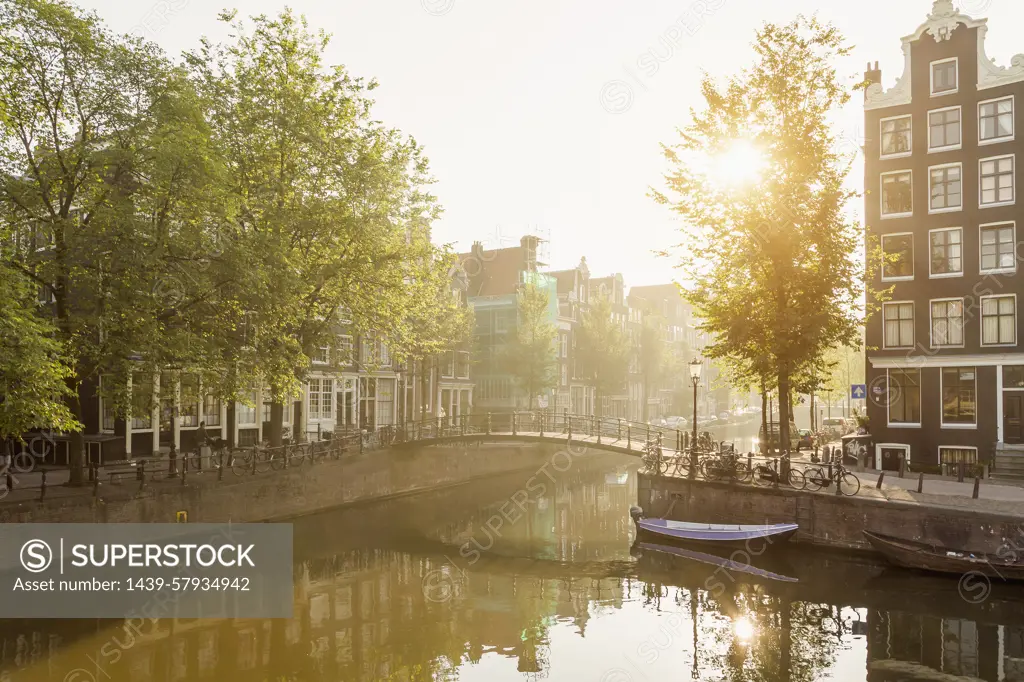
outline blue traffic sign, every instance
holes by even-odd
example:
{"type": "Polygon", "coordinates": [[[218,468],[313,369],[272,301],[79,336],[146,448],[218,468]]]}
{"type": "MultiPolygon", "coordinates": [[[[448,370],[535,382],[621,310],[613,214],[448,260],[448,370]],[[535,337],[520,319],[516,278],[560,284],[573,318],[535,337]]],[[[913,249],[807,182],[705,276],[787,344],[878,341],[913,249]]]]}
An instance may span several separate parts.
{"type": "Polygon", "coordinates": [[[851,399],[865,399],[867,395],[866,384],[856,384],[851,386],[851,399]]]}

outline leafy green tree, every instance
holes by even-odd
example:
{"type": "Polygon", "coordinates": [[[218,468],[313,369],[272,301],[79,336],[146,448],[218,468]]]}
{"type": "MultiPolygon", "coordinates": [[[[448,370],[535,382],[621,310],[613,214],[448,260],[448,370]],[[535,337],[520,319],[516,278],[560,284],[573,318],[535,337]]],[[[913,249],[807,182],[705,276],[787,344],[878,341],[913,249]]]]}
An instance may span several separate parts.
{"type": "Polygon", "coordinates": [[[225,237],[253,258],[235,309],[251,316],[249,351],[233,359],[230,391],[243,396],[259,383],[270,388],[274,402],[270,441],[278,442],[283,412],[281,403],[296,394],[309,369],[309,358],[317,347],[329,345],[342,320],[355,335],[374,334],[385,341],[396,359],[427,355],[451,346],[465,328],[465,308],[454,305],[448,274],[452,255],[430,243],[429,226],[441,211],[425,188],[431,181],[425,156],[415,141],[373,119],[370,93],[377,85],[352,76],[341,66],[328,66],[323,59],[330,36],[310,29],[305,20],[286,9],[278,17],[256,16],[247,24],[236,20],[236,12],[222,12],[221,20],[232,25],[232,38],[220,44],[204,40],[200,49],[185,56],[192,78],[203,97],[214,138],[226,161],[229,194],[237,208],[221,226],[225,237]]]}
{"type": "Polygon", "coordinates": [[[66,401],[70,390],[67,381],[73,374],[63,346],[57,336],[57,330],[47,315],[40,313],[35,294],[37,289],[28,278],[0,264],[0,287],[5,293],[0,299],[0,440],[15,438],[32,429],[71,431],[82,428],[68,408],[66,401]]]}
{"type": "Polygon", "coordinates": [[[517,323],[515,336],[502,348],[502,361],[520,389],[527,394],[529,410],[533,409],[535,396],[556,386],[558,378],[556,372],[557,363],[556,354],[557,329],[549,316],[550,304],[548,291],[535,284],[528,283],[522,286],[517,296],[517,323]]]}
{"type": "Polygon", "coordinates": [[[860,231],[844,210],[853,193],[843,186],[850,162],[840,154],[829,121],[830,112],[848,103],[852,93],[836,72],[835,62],[851,52],[837,28],[800,16],[788,25],[767,24],[756,34],[756,63],[721,87],[708,78],[701,84],[706,106],[682,132],[679,144],[663,147],[673,168],[666,178],[674,199],[655,191],[655,199],[669,206],[685,220],[688,251],[681,265],[692,285],[686,293],[713,338],[704,354],[736,366],[780,393],[780,441],[787,444],[794,379],[832,347],[856,342],[864,269],[856,259],[860,231]],[[756,174],[758,158],[764,163],[756,174]]]}
{"type": "Polygon", "coordinates": [[[591,305],[583,314],[577,351],[584,370],[593,380],[595,389],[595,404],[600,411],[600,396],[622,390],[627,378],[631,349],[629,339],[621,323],[614,319],[612,311],[612,302],[608,296],[599,296],[592,300],[591,305]]]}
{"type": "MultiPolygon", "coordinates": [[[[208,294],[194,295],[209,279],[208,262],[191,251],[206,253],[206,226],[212,223],[208,212],[222,204],[209,190],[216,168],[207,155],[205,126],[190,85],[153,44],[109,32],[95,16],[65,3],[47,0],[0,0],[0,195],[0,226],[12,247],[2,255],[6,264],[52,295],[56,342],[65,349],[74,372],[65,374],[67,409],[81,423],[80,383],[106,372],[119,377],[122,388],[134,372],[152,372],[172,364],[185,366],[206,355],[207,339],[215,337],[217,317],[196,302],[209,301],[208,294]]],[[[83,481],[84,439],[73,432],[70,452],[72,484],[83,481]]],[[[130,409],[125,391],[110,398],[122,414],[130,409]]]]}

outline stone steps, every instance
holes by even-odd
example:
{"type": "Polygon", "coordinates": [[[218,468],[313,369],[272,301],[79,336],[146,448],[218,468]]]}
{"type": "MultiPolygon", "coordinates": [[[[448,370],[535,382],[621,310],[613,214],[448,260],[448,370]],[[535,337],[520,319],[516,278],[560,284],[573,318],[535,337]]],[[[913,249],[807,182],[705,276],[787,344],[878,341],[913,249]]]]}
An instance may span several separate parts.
{"type": "Polygon", "coordinates": [[[1020,480],[1024,480],[1024,453],[1003,453],[997,452],[991,474],[995,478],[1002,478],[1020,480]]]}

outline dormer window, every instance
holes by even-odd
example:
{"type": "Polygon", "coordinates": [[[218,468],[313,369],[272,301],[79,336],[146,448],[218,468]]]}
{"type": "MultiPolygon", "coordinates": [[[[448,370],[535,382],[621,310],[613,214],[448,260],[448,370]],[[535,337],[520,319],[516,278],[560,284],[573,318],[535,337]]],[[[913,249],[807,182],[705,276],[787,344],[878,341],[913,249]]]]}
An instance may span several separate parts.
{"type": "Polygon", "coordinates": [[[931,94],[934,96],[956,93],[958,89],[958,58],[952,58],[931,63],[931,94]]]}

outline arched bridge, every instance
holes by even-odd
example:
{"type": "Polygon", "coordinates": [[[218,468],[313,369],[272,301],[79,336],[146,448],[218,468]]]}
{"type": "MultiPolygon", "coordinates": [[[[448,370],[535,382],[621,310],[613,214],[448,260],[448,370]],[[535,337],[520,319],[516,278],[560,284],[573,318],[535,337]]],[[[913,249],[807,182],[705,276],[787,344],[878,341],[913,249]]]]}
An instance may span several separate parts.
{"type": "MultiPolygon", "coordinates": [[[[395,427],[386,427],[368,436],[372,446],[402,447],[509,441],[547,443],[566,446],[583,447],[642,457],[649,444],[655,446],[660,445],[663,457],[671,457],[690,452],[690,443],[693,438],[692,432],[665,428],[623,419],[534,411],[530,412],[511,412],[432,418],[395,427]]],[[[698,445],[710,449],[713,445],[710,433],[698,435],[698,445]]]]}

